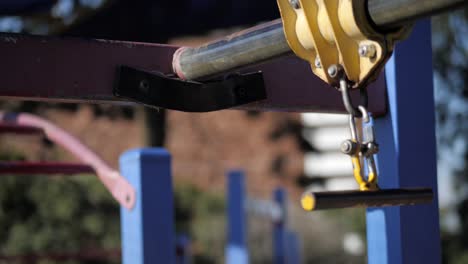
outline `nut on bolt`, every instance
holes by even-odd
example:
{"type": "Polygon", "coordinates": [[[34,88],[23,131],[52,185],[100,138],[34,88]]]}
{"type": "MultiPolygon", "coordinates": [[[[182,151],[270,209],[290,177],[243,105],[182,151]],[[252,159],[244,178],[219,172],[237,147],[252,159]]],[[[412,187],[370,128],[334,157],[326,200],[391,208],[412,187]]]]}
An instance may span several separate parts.
{"type": "Polygon", "coordinates": [[[341,145],[341,152],[347,155],[352,155],[356,154],[359,149],[358,150],[358,145],[357,143],[350,140],[345,140],[341,145]]]}
{"type": "Polygon", "coordinates": [[[370,142],[366,144],[366,151],[365,156],[368,156],[376,154],[379,152],[379,147],[377,143],[373,142],[370,142]]]}
{"type": "Polygon", "coordinates": [[[372,58],[370,59],[375,58],[377,52],[376,49],[375,45],[371,44],[364,44],[359,46],[359,50],[358,51],[360,56],[363,57],[372,58]]]}

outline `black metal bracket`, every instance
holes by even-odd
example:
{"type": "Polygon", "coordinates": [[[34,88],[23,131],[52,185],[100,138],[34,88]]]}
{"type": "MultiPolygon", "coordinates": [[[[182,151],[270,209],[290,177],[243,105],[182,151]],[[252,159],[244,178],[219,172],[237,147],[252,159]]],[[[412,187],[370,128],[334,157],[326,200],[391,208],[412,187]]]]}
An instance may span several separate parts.
{"type": "Polygon", "coordinates": [[[266,90],[264,84],[262,73],[260,72],[245,74],[231,75],[223,80],[206,82],[183,81],[175,78],[171,78],[160,73],[153,73],[140,70],[125,66],[119,66],[118,72],[113,92],[115,96],[138,102],[150,107],[163,108],[188,112],[207,112],[225,109],[261,100],[266,99],[266,90]]]}

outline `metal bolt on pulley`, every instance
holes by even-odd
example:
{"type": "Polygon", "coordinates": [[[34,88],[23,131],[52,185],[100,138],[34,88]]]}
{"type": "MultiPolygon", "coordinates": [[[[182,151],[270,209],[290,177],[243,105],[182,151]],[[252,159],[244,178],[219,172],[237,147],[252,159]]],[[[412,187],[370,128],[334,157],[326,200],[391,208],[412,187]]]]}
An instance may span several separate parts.
{"type": "Polygon", "coordinates": [[[295,9],[300,9],[300,4],[299,0],[289,0],[289,2],[292,8],[293,7],[295,9]]]}
{"type": "Polygon", "coordinates": [[[322,67],[321,64],[320,58],[317,56],[315,59],[315,60],[314,64],[316,68],[321,68],[322,67]]]}
{"type": "Polygon", "coordinates": [[[360,45],[359,48],[358,52],[361,57],[364,57],[372,59],[375,58],[377,52],[376,49],[375,45],[371,45],[373,44],[369,45],[360,45]]]}

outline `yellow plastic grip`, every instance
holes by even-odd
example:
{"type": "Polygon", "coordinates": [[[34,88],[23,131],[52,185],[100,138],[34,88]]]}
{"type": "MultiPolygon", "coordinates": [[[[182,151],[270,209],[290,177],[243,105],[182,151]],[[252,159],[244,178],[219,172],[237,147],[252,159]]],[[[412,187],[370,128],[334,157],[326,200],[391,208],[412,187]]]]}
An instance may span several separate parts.
{"type": "Polygon", "coordinates": [[[315,209],[315,205],[316,203],[314,197],[310,194],[306,194],[302,197],[301,202],[301,204],[302,208],[306,211],[313,211],[315,209]]]}

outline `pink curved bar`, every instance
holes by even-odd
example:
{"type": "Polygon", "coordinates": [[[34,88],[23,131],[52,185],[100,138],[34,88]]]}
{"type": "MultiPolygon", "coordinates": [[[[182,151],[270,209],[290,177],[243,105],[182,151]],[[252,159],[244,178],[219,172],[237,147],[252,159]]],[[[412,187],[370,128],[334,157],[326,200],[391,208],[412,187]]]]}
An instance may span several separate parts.
{"type": "Polygon", "coordinates": [[[71,153],[83,163],[92,167],[100,180],[113,196],[120,204],[128,209],[132,209],[135,203],[135,199],[136,197],[134,188],[130,184],[118,171],[112,168],[102,159],[95,153],[82,143],[76,138],[57,126],[46,120],[34,115],[25,113],[8,113],[0,111],[0,121],[9,124],[13,124],[34,127],[41,129],[47,137],[48,139],[61,146],[71,153]]]}

